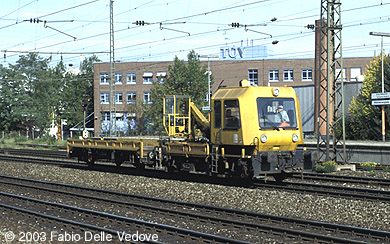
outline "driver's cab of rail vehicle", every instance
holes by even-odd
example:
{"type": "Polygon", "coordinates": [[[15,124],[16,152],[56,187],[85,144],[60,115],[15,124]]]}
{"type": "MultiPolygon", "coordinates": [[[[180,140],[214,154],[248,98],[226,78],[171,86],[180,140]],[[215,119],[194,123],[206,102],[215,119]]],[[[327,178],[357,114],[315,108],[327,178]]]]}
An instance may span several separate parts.
{"type": "Polygon", "coordinates": [[[262,128],[277,128],[282,127],[286,128],[291,127],[296,127],[297,125],[295,115],[296,114],[295,109],[295,103],[294,99],[290,98],[258,98],[257,101],[258,106],[259,126],[262,128]]]}

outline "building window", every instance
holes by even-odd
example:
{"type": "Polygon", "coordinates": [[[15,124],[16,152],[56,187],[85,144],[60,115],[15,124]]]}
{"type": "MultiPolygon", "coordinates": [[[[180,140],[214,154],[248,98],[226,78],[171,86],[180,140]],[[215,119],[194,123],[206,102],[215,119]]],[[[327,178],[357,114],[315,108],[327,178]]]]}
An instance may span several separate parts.
{"type": "Polygon", "coordinates": [[[293,80],[293,69],[284,69],[283,74],[283,81],[286,82],[292,82],[293,80]]]}
{"type": "Polygon", "coordinates": [[[152,103],[151,99],[151,95],[150,92],[144,92],[144,104],[151,104],[152,103]]]}
{"type": "Polygon", "coordinates": [[[102,120],[105,121],[109,121],[110,119],[110,112],[103,112],[101,113],[102,117],[102,120]]]}
{"type": "Polygon", "coordinates": [[[106,73],[100,73],[100,83],[101,85],[105,85],[107,84],[108,86],[110,78],[109,77],[109,73],[105,72],[106,73]]]}
{"type": "Polygon", "coordinates": [[[278,82],[279,80],[279,70],[275,69],[271,69],[270,71],[269,69],[269,82],[278,82]]]}
{"type": "Polygon", "coordinates": [[[123,93],[121,92],[117,92],[115,95],[115,103],[118,104],[122,104],[123,102],[123,93]]]}
{"type": "Polygon", "coordinates": [[[143,77],[143,84],[153,84],[153,72],[144,72],[143,77]]]}
{"type": "MultiPolygon", "coordinates": [[[[335,73],[337,81],[341,81],[341,70],[340,68],[336,68],[336,73],[335,73]]],[[[347,69],[343,68],[342,77],[343,75],[343,81],[346,81],[346,70],[347,69]]]]}
{"type": "Polygon", "coordinates": [[[308,81],[312,81],[312,69],[303,69],[302,72],[302,81],[306,82],[308,81]]]}
{"type": "Polygon", "coordinates": [[[356,68],[351,68],[351,76],[350,81],[360,81],[361,79],[361,68],[359,67],[354,67],[356,68]]]}
{"type": "Polygon", "coordinates": [[[100,95],[100,104],[109,104],[109,93],[107,92],[101,92],[100,95]]]}
{"type": "Polygon", "coordinates": [[[115,84],[122,84],[122,73],[121,72],[117,72],[116,74],[115,72],[115,84]]]}
{"type": "Polygon", "coordinates": [[[249,81],[251,86],[257,86],[258,84],[258,70],[256,69],[249,69],[248,72],[248,81],[249,81]]]}
{"type": "Polygon", "coordinates": [[[134,113],[127,113],[127,121],[129,122],[127,122],[129,126],[131,131],[130,133],[134,133],[136,129],[136,114],[134,113]]]}
{"type": "Polygon", "coordinates": [[[136,92],[127,92],[127,104],[135,104],[136,100],[136,92]]]}
{"type": "Polygon", "coordinates": [[[120,112],[116,113],[116,121],[124,121],[124,113],[120,112]]]}
{"type": "Polygon", "coordinates": [[[136,73],[134,72],[128,72],[127,75],[127,84],[136,84],[136,73]]]}
{"type": "Polygon", "coordinates": [[[164,83],[165,79],[166,81],[167,76],[167,72],[163,71],[160,71],[156,73],[156,77],[158,80],[159,81],[162,83],[164,83]]]}

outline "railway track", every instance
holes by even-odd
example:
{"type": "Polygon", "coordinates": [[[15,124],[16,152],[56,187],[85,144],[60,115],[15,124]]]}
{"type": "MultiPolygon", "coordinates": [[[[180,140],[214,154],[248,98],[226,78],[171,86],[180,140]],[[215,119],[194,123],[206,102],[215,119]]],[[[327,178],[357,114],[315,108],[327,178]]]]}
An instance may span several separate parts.
{"type": "Polygon", "coordinates": [[[327,196],[340,197],[350,198],[364,200],[371,200],[385,202],[390,202],[390,191],[371,189],[366,188],[348,187],[342,186],[326,185],[310,183],[288,182],[283,182],[281,183],[273,181],[257,181],[254,183],[254,187],[261,188],[273,189],[303,193],[308,193],[327,196]]]}
{"type": "MultiPolygon", "coordinates": [[[[386,167],[390,167],[389,161],[390,155],[390,148],[387,144],[378,142],[367,143],[366,141],[365,143],[350,141],[346,143],[347,154],[348,160],[356,163],[356,169],[361,170],[362,168],[359,162],[374,161],[378,163],[375,170],[382,170],[386,167]]],[[[59,150],[57,154],[61,157],[66,157],[66,147],[62,146],[44,145],[30,144],[26,144],[22,143],[18,145],[27,146],[33,148],[37,147],[56,148],[59,150]]],[[[306,148],[309,150],[317,150],[316,142],[308,140],[302,145],[298,148],[306,148]]],[[[19,154],[21,150],[19,149],[0,149],[1,154],[3,150],[9,153],[14,153],[19,154]]],[[[36,153],[33,151],[45,151],[45,150],[22,149],[25,153],[29,150],[31,155],[36,153]]],[[[132,139],[146,139],[143,137],[135,137],[132,139]]],[[[156,141],[159,139],[153,137],[148,138],[156,141]]]]}
{"type": "Polygon", "coordinates": [[[0,207],[10,209],[27,214],[38,216],[42,218],[71,225],[78,229],[82,228],[96,232],[100,232],[101,237],[106,236],[106,241],[120,241],[125,240],[126,236],[131,233],[142,233],[145,242],[150,243],[232,243],[243,244],[248,242],[241,241],[191,230],[160,224],[122,216],[59,203],[41,200],[34,198],[4,192],[0,192],[0,198],[1,200],[0,207]],[[106,233],[111,234],[111,238],[108,237],[106,233]]]}
{"type": "Polygon", "coordinates": [[[345,183],[358,184],[375,185],[385,187],[390,187],[390,179],[379,178],[367,177],[363,177],[353,176],[343,175],[325,174],[307,173],[303,173],[303,178],[301,174],[294,174],[292,178],[297,179],[311,180],[324,182],[328,182],[345,183]]]}
{"type": "MultiPolygon", "coordinates": [[[[0,149],[0,160],[5,160],[17,162],[20,161],[41,164],[49,164],[61,166],[85,166],[85,163],[67,159],[65,152],[50,152],[45,154],[46,151],[41,151],[35,152],[35,150],[29,150],[25,152],[22,150],[15,150],[11,149],[5,154],[0,149]],[[34,156],[32,157],[28,157],[26,156],[34,156]]],[[[324,182],[332,182],[342,184],[346,183],[355,184],[361,184],[366,185],[383,187],[385,188],[390,186],[390,179],[367,177],[340,175],[328,174],[308,173],[300,174],[292,174],[292,179],[300,179],[317,181],[324,182]]],[[[119,173],[120,170],[111,163],[107,164],[98,163],[94,167],[95,170],[107,170],[111,172],[119,173]]],[[[121,169],[125,172],[129,173],[133,168],[124,164],[121,169]]],[[[149,172],[143,174],[146,176],[158,177],[159,172],[149,172]]],[[[199,179],[199,176],[195,176],[193,180],[199,179]]]]}
{"type": "MultiPolygon", "coordinates": [[[[58,151],[47,150],[25,149],[2,148],[0,148],[0,154],[6,154],[24,156],[42,157],[51,158],[55,158],[68,159],[67,154],[65,148],[61,147],[58,147],[58,151]]],[[[376,170],[380,171],[385,169],[386,167],[390,167],[389,165],[382,165],[378,164],[377,166],[376,164],[376,170]]],[[[362,170],[362,166],[358,163],[354,163],[357,170],[362,170]]],[[[150,152],[153,148],[154,147],[147,146],[145,148],[145,152],[150,152]]],[[[388,147],[383,147],[386,149],[380,150],[387,153],[387,148],[388,147]]],[[[309,144],[309,148],[316,149],[310,144],[309,144]]],[[[371,148],[371,146],[366,146],[363,148],[371,148]]],[[[374,148],[379,150],[378,147],[374,148]]],[[[43,146],[45,145],[41,145],[39,146],[43,146]]],[[[389,155],[390,153],[390,152],[388,152],[389,155]]]]}
{"type": "MultiPolygon", "coordinates": [[[[373,161],[377,163],[381,166],[377,166],[377,170],[381,170],[384,168],[382,166],[390,166],[389,162],[390,156],[390,146],[386,143],[379,142],[375,141],[370,142],[346,141],[345,145],[346,147],[346,153],[347,161],[354,162],[358,162],[356,163],[357,169],[361,168],[359,162],[362,162],[373,161]]],[[[317,150],[317,142],[315,141],[306,140],[304,144],[299,147],[300,148],[306,147],[309,150],[317,150]]],[[[339,149],[342,149],[339,144],[339,149]]],[[[324,158],[322,160],[326,161],[324,158]]]]}
{"type": "MultiPolygon", "coordinates": [[[[239,231],[241,237],[253,237],[243,241],[237,241],[228,236],[222,237],[211,233],[201,237],[204,241],[212,239],[216,243],[245,243],[245,241],[258,242],[259,236],[267,235],[280,240],[313,243],[381,243],[390,241],[390,232],[381,231],[300,219],[268,215],[204,205],[162,199],[82,187],[65,184],[41,181],[0,175],[0,185],[2,189],[8,189],[11,193],[0,193],[1,198],[21,199],[20,201],[24,201],[36,203],[38,207],[29,208],[29,212],[38,209],[47,209],[49,205],[55,208],[55,213],[63,211],[67,212],[72,211],[81,217],[74,218],[65,214],[68,218],[62,222],[70,220],[81,219],[82,221],[75,224],[87,229],[88,225],[93,225],[93,231],[107,231],[102,229],[96,219],[104,219],[104,224],[107,217],[112,222],[121,224],[104,225],[109,234],[123,230],[123,225],[135,232],[130,226],[144,224],[148,228],[158,229],[161,231],[155,231],[159,236],[163,233],[167,233],[165,237],[158,240],[165,243],[167,239],[183,235],[186,237],[177,243],[189,243],[188,238],[192,240],[201,234],[196,230],[196,234],[191,231],[185,232],[183,227],[171,227],[167,230],[156,226],[152,227],[148,224],[135,222],[134,219],[121,216],[128,211],[142,213],[148,216],[159,216],[167,222],[193,224],[192,228],[203,228],[217,231],[219,235],[226,234],[233,230],[239,231]],[[48,200],[38,200],[37,196],[57,199],[69,199],[73,202],[90,203],[85,206],[74,206],[54,203],[48,200]],[[90,210],[86,207],[92,204],[101,207],[107,205],[116,210],[116,214],[106,213],[98,209],[90,210]],[[29,197],[17,196],[21,193],[25,195],[28,191],[29,197]],[[68,210],[58,210],[64,208],[68,210]],[[122,226],[119,230],[117,226],[122,226]]],[[[55,217],[63,218],[61,214],[55,217]]],[[[156,218],[150,221],[156,222],[156,218]]],[[[19,208],[22,203],[18,203],[19,208]]],[[[166,224],[162,226],[171,226],[166,224]]]]}
{"type": "MultiPolygon", "coordinates": [[[[116,173],[136,174],[148,177],[156,177],[166,179],[182,180],[227,185],[235,185],[247,187],[251,186],[253,182],[242,182],[242,184],[238,184],[235,180],[212,178],[202,175],[183,175],[165,174],[164,172],[153,170],[146,170],[142,172],[137,171],[135,168],[125,166],[119,168],[112,165],[96,165],[91,168],[83,163],[78,163],[77,161],[45,159],[46,158],[30,158],[8,155],[0,155],[0,160],[4,160],[18,162],[24,162],[55,165],[63,167],[70,167],[116,173]]],[[[384,202],[390,202],[390,191],[364,188],[309,183],[289,182],[278,183],[274,181],[268,181],[258,180],[253,183],[254,187],[283,190],[304,193],[310,193],[314,194],[338,197],[343,197],[366,200],[376,200],[384,202]]],[[[304,179],[317,180],[337,181],[339,183],[345,183],[376,184],[388,186],[389,181],[385,179],[372,178],[368,177],[362,178],[358,177],[315,174],[304,174],[304,179]]],[[[293,177],[302,177],[298,174],[293,177]]]]}
{"type": "Polygon", "coordinates": [[[0,148],[0,154],[10,155],[29,156],[36,157],[55,158],[61,158],[66,159],[67,155],[66,151],[58,151],[46,150],[26,149],[22,149],[4,148],[0,148]]]}

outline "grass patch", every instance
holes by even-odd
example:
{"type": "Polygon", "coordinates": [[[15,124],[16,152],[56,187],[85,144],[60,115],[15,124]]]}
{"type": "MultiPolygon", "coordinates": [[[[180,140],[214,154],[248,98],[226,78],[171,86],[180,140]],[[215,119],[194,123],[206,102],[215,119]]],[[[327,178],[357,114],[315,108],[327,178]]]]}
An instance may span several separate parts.
{"type": "Polygon", "coordinates": [[[13,148],[18,149],[27,148],[31,148],[31,145],[38,145],[38,146],[34,147],[35,149],[40,150],[58,150],[58,146],[66,146],[66,141],[57,141],[55,137],[49,136],[42,137],[38,139],[34,140],[29,140],[24,136],[19,136],[18,133],[10,133],[2,139],[0,139],[0,148],[13,148]],[[43,146],[41,148],[39,145],[47,145],[50,147],[43,146]]]}
{"type": "Polygon", "coordinates": [[[327,161],[327,162],[320,164],[316,165],[316,167],[314,169],[315,172],[320,173],[328,173],[335,172],[336,170],[336,162],[334,161],[327,161]]]}
{"type": "Polygon", "coordinates": [[[360,165],[364,171],[374,171],[376,169],[377,163],[373,162],[367,162],[360,164],[360,165]]]}

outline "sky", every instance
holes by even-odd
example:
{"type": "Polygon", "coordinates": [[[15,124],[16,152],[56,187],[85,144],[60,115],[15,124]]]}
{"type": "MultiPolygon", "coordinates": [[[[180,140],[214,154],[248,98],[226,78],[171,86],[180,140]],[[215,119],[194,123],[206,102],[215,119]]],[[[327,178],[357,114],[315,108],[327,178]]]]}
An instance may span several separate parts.
{"type": "MultiPolygon", "coordinates": [[[[114,16],[114,42],[115,58],[118,62],[171,61],[176,57],[184,60],[191,49],[200,55],[220,55],[220,47],[230,46],[263,45],[270,51],[267,59],[302,58],[314,58],[314,31],[305,27],[320,18],[320,0],[213,0],[139,0],[135,1],[115,0],[113,4],[114,16]],[[240,23],[240,28],[231,27],[231,23],[240,23]],[[145,21],[144,25],[136,25],[136,21],[145,21]],[[277,44],[271,43],[278,40],[277,44]]],[[[20,55],[25,55],[29,52],[37,52],[42,58],[50,58],[50,65],[56,65],[61,59],[71,69],[79,67],[81,60],[94,54],[103,62],[110,62],[110,0],[1,0],[3,5],[0,11],[0,65],[15,64],[20,55]]],[[[390,0],[341,0],[341,12],[343,51],[343,57],[370,57],[379,54],[381,47],[381,38],[369,35],[370,31],[390,33],[390,0]]],[[[385,53],[390,47],[390,37],[383,37],[385,53]]]]}

